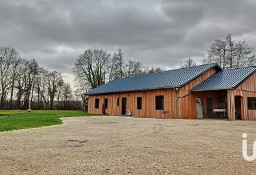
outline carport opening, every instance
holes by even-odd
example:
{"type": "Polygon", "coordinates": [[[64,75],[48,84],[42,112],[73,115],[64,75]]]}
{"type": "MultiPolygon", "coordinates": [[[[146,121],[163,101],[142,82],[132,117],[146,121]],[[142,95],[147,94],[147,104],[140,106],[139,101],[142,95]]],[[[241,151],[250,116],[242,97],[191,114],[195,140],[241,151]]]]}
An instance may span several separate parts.
{"type": "Polygon", "coordinates": [[[206,114],[206,118],[222,119],[226,119],[227,117],[227,91],[216,91],[218,92],[214,92],[211,96],[206,97],[206,114]]]}

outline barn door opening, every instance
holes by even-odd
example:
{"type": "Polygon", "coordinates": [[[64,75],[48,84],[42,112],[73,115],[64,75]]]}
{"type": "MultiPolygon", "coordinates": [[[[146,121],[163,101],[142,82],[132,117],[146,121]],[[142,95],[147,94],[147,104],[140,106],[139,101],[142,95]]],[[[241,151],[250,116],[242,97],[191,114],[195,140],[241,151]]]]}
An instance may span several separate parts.
{"type": "Polygon", "coordinates": [[[123,97],[122,100],[122,115],[125,115],[126,114],[126,110],[127,106],[126,108],[127,102],[127,98],[123,97]]]}
{"type": "Polygon", "coordinates": [[[213,108],[212,97],[206,97],[207,103],[207,118],[212,118],[213,116],[213,108]]]}
{"type": "Polygon", "coordinates": [[[242,97],[240,96],[235,96],[235,119],[237,120],[241,120],[242,118],[242,103],[241,100],[242,102],[242,97]]]}

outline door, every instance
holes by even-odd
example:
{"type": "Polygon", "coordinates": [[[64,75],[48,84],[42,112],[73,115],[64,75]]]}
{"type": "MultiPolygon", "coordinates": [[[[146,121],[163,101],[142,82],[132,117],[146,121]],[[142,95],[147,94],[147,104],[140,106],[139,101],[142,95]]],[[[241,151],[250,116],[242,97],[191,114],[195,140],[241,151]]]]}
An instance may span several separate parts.
{"type": "Polygon", "coordinates": [[[203,109],[202,105],[201,100],[200,98],[196,98],[196,104],[197,114],[197,118],[201,118],[201,120],[204,116],[203,115],[203,109]]]}
{"type": "Polygon", "coordinates": [[[126,112],[127,98],[123,97],[125,98],[122,98],[122,115],[125,115],[126,113],[126,112]]]}
{"type": "Polygon", "coordinates": [[[212,111],[213,113],[212,102],[212,97],[206,97],[207,103],[207,117],[211,118],[212,116],[213,118],[213,114],[212,111]]]}
{"type": "Polygon", "coordinates": [[[242,97],[240,96],[235,96],[235,119],[238,120],[236,119],[241,120],[242,118],[242,112],[241,114],[242,109],[241,111],[242,107],[241,105],[242,103],[241,104],[242,97]]]}
{"type": "Polygon", "coordinates": [[[102,106],[102,114],[105,115],[106,114],[106,110],[108,107],[108,99],[106,98],[105,97],[104,102],[102,106]]]}

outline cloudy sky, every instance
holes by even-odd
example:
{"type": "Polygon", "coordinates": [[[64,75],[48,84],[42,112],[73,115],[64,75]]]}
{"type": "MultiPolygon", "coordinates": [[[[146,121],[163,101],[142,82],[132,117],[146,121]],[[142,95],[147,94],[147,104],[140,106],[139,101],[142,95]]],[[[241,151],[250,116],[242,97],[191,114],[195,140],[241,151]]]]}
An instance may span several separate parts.
{"type": "Polygon", "coordinates": [[[181,61],[189,57],[199,61],[205,56],[212,42],[216,39],[223,38],[229,33],[233,34],[234,39],[241,40],[246,40],[250,45],[256,49],[256,0],[209,0],[0,0],[0,40],[1,46],[10,46],[16,49],[23,58],[31,59],[33,58],[37,59],[40,65],[51,70],[56,70],[62,73],[65,79],[72,83],[72,68],[77,57],[82,54],[84,50],[91,48],[99,49],[101,48],[111,53],[115,52],[119,47],[123,50],[125,58],[140,61],[147,66],[159,66],[163,68],[173,68],[179,66],[181,61]]]}

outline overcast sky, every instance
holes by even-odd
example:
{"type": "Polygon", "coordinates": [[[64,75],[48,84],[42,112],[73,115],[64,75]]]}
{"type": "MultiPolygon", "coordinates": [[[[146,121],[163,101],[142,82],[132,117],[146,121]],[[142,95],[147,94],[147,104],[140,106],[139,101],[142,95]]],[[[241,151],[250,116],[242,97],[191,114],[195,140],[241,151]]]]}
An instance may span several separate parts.
{"type": "Polygon", "coordinates": [[[173,68],[179,66],[181,61],[189,57],[199,61],[205,57],[211,44],[215,39],[224,38],[227,34],[231,33],[235,39],[245,40],[256,50],[256,0],[138,0],[0,0],[0,40],[1,46],[10,46],[16,49],[20,54],[24,58],[30,59],[35,58],[41,66],[61,72],[66,80],[72,82],[72,68],[77,57],[83,53],[83,51],[90,48],[94,49],[103,49],[111,53],[115,52],[119,47],[123,50],[125,58],[140,61],[147,66],[159,66],[163,68],[173,68]]]}

